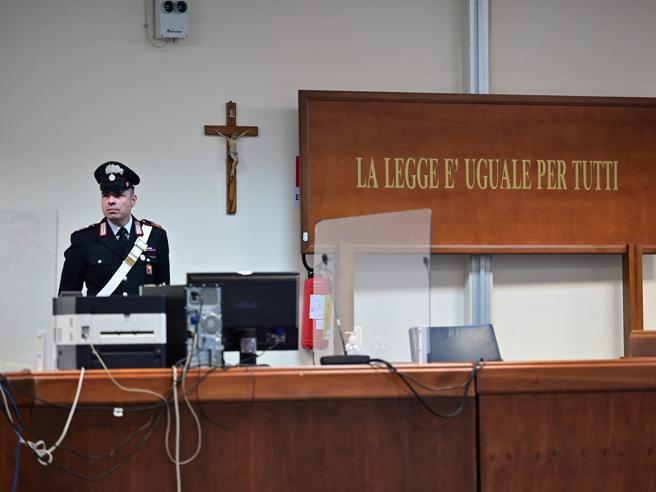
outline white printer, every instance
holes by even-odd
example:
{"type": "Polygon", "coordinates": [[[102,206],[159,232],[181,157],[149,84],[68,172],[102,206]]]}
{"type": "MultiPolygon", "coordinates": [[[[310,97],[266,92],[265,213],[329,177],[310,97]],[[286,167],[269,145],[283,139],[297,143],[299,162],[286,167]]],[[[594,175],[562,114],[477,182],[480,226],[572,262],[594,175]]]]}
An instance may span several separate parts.
{"type": "Polygon", "coordinates": [[[89,343],[90,341],[110,368],[128,368],[165,367],[167,335],[166,328],[165,299],[161,297],[121,296],[100,297],[65,296],[53,299],[53,312],[55,319],[55,329],[54,338],[57,356],[57,367],[61,369],[100,368],[100,364],[92,352],[89,343]]]}

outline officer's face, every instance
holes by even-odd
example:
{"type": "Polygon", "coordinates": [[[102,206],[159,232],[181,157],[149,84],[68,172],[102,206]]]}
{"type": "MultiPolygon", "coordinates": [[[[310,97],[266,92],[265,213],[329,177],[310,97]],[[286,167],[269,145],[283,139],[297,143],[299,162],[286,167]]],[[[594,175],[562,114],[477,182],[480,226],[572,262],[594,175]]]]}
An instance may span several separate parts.
{"type": "Polygon", "coordinates": [[[104,216],[109,220],[118,225],[125,225],[129,220],[132,208],[133,208],[137,201],[137,197],[132,189],[131,189],[121,193],[107,193],[103,192],[101,198],[101,206],[104,216]]]}

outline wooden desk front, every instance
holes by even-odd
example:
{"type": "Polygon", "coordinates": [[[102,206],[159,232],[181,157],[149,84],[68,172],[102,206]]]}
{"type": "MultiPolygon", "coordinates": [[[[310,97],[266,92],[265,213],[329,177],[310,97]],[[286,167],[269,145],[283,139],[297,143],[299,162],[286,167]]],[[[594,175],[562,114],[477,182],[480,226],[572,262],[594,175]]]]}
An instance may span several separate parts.
{"type": "MultiPolygon", "coordinates": [[[[194,406],[202,408],[203,446],[199,458],[182,468],[183,490],[306,491],[362,490],[381,491],[476,490],[476,430],[474,393],[472,384],[461,415],[449,420],[436,419],[421,407],[398,378],[382,368],[308,368],[287,369],[235,369],[213,372],[191,396],[204,402],[194,406]]],[[[175,470],[164,450],[164,418],[134,457],[110,477],[90,483],[38,464],[32,454],[22,449],[19,490],[132,491],[175,491],[175,470]]],[[[96,405],[140,405],[154,401],[136,393],[125,393],[115,388],[101,371],[88,371],[81,396],[82,407],[76,413],[64,445],[88,454],[102,455],[149,420],[154,411],[125,412],[125,417],[113,417],[111,409],[92,409],[96,405]]],[[[11,376],[14,384],[52,403],[71,404],[79,372],[70,372],[11,376]]],[[[57,439],[69,411],[21,399],[21,412],[26,423],[51,444],[57,439]]],[[[465,381],[471,371],[468,365],[405,367],[404,372],[434,386],[456,385],[465,381]]],[[[55,451],[55,463],[86,475],[95,475],[124,459],[135,446],[134,440],[111,459],[88,461],[61,449],[55,451]]],[[[124,385],[148,388],[163,393],[168,390],[171,371],[115,371],[124,385]]],[[[0,422],[0,489],[9,490],[14,465],[15,439],[3,418],[0,422]]],[[[183,407],[183,459],[193,453],[197,433],[187,409],[183,407]]],[[[438,411],[451,411],[457,406],[462,390],[452,390],[429,400],[438,411]]]]}
{"type": "Polygon", "coordinates": [[[477,383],[479,435],[480,491],[656,491],[656,428],[653,415],[656,408],[656,358],[635,358],[615,361],[604,361],[489,364],[479,375],[477,383]]]}
{"type": "MultiPolygon", "coordinates": [[[[638,358],[606,361],[517,363],[489,363],[479,372],[475,390],[471,386],[462,414],[451,420],[439,420],[424,410],[397,378],[381,368],[352,368],[239,369],[213,373],[192,395],[203,412],[203,448],[197,460],[183,467],[183,490],[309,491],[348,490],[396,491],[446,490],[450,491],[603,490],[656,490],[656,429],[652,415],[656,405],[656,358],[638,358]]],[[[175,491],[175,472],[163,449],[164,431],[163,420],[135,457],[108,478],[90,483],[38,465],[32,455],[22,450],[19,490],[175,491]]],[[[81,397],[83,407],[76,414],[64,445],[88,453],[102,454],[148,420],[153,411],[127,412],[123,418],[113,417],[111,411],[91,408],[102,404],[139,405],[152,400],[117,390],[100,371],[89,371],[81,397]]],[[[73,397],[78,372],[11,375],[13,384],[52,402],[69,404],[73,397]]],[[[68,412],[21,398],[21,411],[26,422],[51,443],[58,437],[68,412]]],[[[461,384],[470,372],[467,365],[404,366],[401,370],[431,385],[461,384]]],[[[56,463],[91,476],[122,460],[134,446],[133,442],[111,459],[91,463],[63,450],[55,451],[56,463]]],[[[169,371],[116,371],[122,383],[165,392],[170,382],[169,371]]],[[[0,487],[7,489],[13,472],[15,441],[6,422],[0,420],[0,487]]],[[[183,456],[189,456],[195,444],[195,431],[188,411],[183,411],[183,456]]],[[[430,400],[437,410],[453,410],[460,394],[456,389],[430,400]]]]}

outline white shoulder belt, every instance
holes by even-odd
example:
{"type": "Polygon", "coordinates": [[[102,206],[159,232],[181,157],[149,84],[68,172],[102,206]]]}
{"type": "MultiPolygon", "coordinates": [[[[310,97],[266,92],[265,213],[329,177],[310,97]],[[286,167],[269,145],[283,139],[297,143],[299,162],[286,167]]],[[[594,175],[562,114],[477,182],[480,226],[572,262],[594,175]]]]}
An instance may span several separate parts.
{"type": "Polygon", "coordinates": [[[104,287],[98,292],[97,297],[103,297],[110,296],[129,272],[147,247],[147,242],[153,227],[142,223],[143,236],[137,238],[132,249],[130,251],[119,267],[104,287]]]}

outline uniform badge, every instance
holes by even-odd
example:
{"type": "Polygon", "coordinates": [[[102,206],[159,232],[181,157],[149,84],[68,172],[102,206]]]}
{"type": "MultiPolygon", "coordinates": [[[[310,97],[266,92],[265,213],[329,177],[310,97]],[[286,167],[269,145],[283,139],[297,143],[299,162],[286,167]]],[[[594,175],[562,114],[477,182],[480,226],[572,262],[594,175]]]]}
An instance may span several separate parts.
{"type": "Polygon", "coordinates": [[[153,273],[153,269],[152,264],[147,264],[146,267],[146,274],[148,275],[152,275],[153,273]]]}
{"type": "Polygon", "coordinates": [[[107,226],[105,222],[102,222],[100,225],[99,232],[99,236],[106,236],[107,234],[107,226]]]}
{"type": "Polygon", "coordinates": [[[108,164],[105,168],[105,174],[109,176],[109,180],[113,182],[116,178],[115,174],[119,174],[123,175],[124,171],[124,169],[119,165],[115,163],[110,163],[112,164],[108,164]]]}

